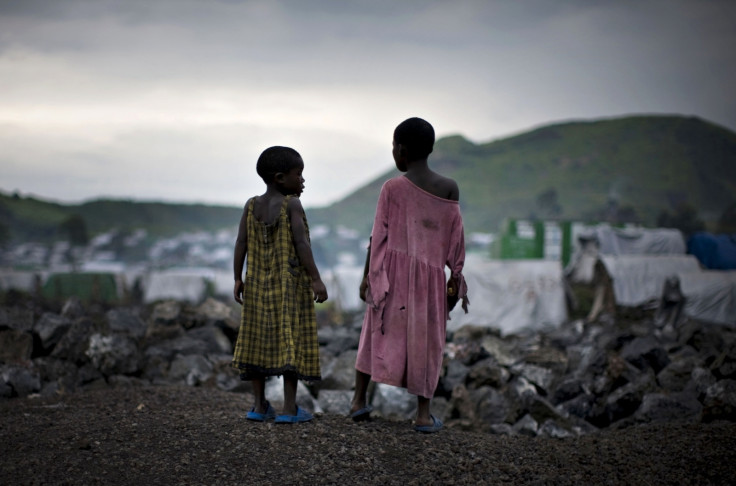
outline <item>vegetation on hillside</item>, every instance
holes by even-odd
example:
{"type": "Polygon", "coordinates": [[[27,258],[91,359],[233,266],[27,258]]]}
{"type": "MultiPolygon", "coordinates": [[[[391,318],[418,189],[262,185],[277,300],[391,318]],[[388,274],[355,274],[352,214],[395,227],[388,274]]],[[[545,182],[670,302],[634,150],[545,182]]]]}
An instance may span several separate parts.
{"type": "Polygon", "coordinates": [[[47,241],[55,238],[80,241],[90,236],[114,229],[124,233],[143,228],[152,236],[171,236],[182,232],[209,231],[237,227],[243,208],[195,204],[172,204],[160,202],[137,202],[125,200],[96,200],[77,205],[62,205],[16,194],[8,195],[0,193],[0,226],[8,228],[8,240],[16,242],[25,241],[47,241]]]}
{"type": "MultiPolygon", "coordinates": [[[[713,226],[725,210],[736,201],[736,133],[694,117],[662,116],[640,116],[589,122],[573,122],[543,127],[517,136],[484,144],[475,144],[457,135],[439,140],[430,159],[430,166],[458,181],[461,189],[461,204],[468,231],[495,232],[505,218],[537,218],[593,221],[634,222],[655,226],[663,211],[677,214],[684,207],[695,208],[699,219],[713,226]]],[[[370,228],[372,214],[381,184],[399,172],[390,171],[336,204],[309,213],[312,220],[330,221],[363,231],[370,228]]]]}
{"type": "MultiPolygon", "coordinates": [[[[572,122],[546,126],[512,137],[477,145],[460,136],[451,136],[438,140],[430,160],[430,167],[457,180],[461,190],[461,203],[466,229],[470,232],[496,232],[505,218],[531,218],[591,221],[638,222],[647,225],[685,225],[689,230],[704,228],[716,231],[733,226],[736,203],[736,133],[698,118],[677,116],[637,116],[607,120],[572,122]]],[[[0,245],[11,242],[48,240],[73,235],[79,240],[115,228],[123,232],[143,228],[153,236],[167,236],[186,231],[231,229],[237,225],[241,211],[239,207],[175,204],[118,200],[96,200],[77,205],[63,205],[34,198],[0,193],[0,245]]],[[[335,204],[320,208],[307,208],[310,225],[341,225],[368,235],[382,182],[400,173],[392,169],[335,204]]]]}

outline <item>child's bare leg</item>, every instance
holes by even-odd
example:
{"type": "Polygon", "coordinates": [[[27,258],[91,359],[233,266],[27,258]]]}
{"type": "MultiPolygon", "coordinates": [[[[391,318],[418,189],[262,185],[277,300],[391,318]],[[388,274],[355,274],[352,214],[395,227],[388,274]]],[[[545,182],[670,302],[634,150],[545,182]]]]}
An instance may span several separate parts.
{"type": "Polygon", "coordinates": [[[356,369],[355,382],[355,387],[354,396],[351,403],[351,413],[355,412],[363,408],[367,405],[367,390],[370,383],[371,376],[356,369]]]}
{"type": "Polygon", "coordinates": [[[265,396],[265,377],[261,377],[252,379],[252,384],[254,395],[254,411],[258,413],[265,413],[267,408],[267,402],[265,396]]]}
{"type": "Polygon", "coordinates": [[[417,413],[415,421],[416,425],[422,426],[429,425],[433,425],[433,422],[430,416],[430,409],[431,399],[420,396],[417,396],[417,413]]]}
{"type": "Polygon", "coordinates": [[[284,391],[284,397],[283,414],[290,415],[297,415],[296,395],[298,382],[297,376],[292,373],[286,373],[283,375],[284,391]]]}

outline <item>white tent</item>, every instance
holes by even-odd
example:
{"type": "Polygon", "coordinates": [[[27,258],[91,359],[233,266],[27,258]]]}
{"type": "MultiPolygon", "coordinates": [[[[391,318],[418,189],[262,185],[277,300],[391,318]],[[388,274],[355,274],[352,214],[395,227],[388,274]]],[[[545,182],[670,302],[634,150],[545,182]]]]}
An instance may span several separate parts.
{"type": "Polygon", "coordinates": [[[680,289],[685,298],[684,313],[689,317],[701,320],[732,326],[736,326],[736,271],[699,271],[695,272],[681,272],[677,274],[680,284],[680,289]]]}
{"type": "Polygon", "coordinates": [[[560,262],[540,260],[490,260],[486,258],[469,254],[463,271],[468,287],[469,313],[465,314],[459,303],[451,313],[447,330],[454,331],[465,325],[497,328],[504,334],[512,333],[523,329],[536,329],[559,326],[568,319],[563,282],[563,272],[560,262]]]}
{"type": "Polygon", "coordinates": [[[359,289],[363,276],[364,270],[364,266],[349,265],[338,265],[332,269],[324,272],[322,276],[328,292],[328,301],[334,302],[339,310],[346,311],[352,311],[364,309],[365,304],[360,298],[359,293],[359,289]]]}
{"type": "Polygon", "coordinates": [[[634,307],[658,300],[661,296],[665,280],[669,277],[682,273],[700,272],[700,265],[697,259],[691,255],[627,255],[609,256],[603,255],[601,259],[606,270],[612,281],[616,305],[634,307]]]}
{"type": "Polygon", "coordinates": [[[684,255],[686,251],[686,245],[682,233],[676,229],[658,228],[654,229],[646,228],[614,228],[607,224],[602,224],[597,226],[585,227],[575,227],[573,233],[574,245],[572,258],[565,272],[572,282],[583,283],[591,283],[594,278],[594,266],[600,256],[649,255],[684,255]]]}
{"type": "Polygon", "coordinates": [[[205,299],[207,288],[207,278],[199,271],[191,269],[172,269],[174,270],[156,271],[152,272],[142,278],[143,297],[144,303],[151,303],[160,300],[166,300],[170,299],[198,303],[205,299]]]}
{"type": "Polygon", "coordinates": [[[40,276],[38,273],[25,271],[4,271],[0,271],[0,290],[4,291],[13,290],[28,292],[33,292],[36,290],[36,286],[40,283],[40,276]]]}

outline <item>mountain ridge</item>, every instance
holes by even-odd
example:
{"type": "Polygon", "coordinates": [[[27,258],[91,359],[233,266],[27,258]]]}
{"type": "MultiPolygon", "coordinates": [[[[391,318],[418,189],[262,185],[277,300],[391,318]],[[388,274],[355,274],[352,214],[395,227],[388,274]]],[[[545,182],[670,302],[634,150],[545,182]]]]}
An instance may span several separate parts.
{"type": "MultiPolygon", "coordinates": [[[[736,202],[736,132],[696,117],[673,115],[632,115],[624,117],[589,120],[572,120],[540,126],[529,131],[483,143],[474,143],[457,134],[438,139],[429,160],[430,167],[458,182],[465,227],[468,232],[496,232],[505,218],[531,218],[594,221],[620,219],[655,226],[660,213],[690,206],[708,226],[713,226],[723,212],[736,202]]],[[[6,241],[47,240],[58,236],[62,223],[74,215],[82,218],[91,234],[103,232],[115,227],[130,231],[141,227],[156,235],[237,227],[242,207],[104,199],[69,205],[0,192],[0,237],[6,241]]],[[[375,206],[381,186],[385,180],[400,174],[395,168],[375,178],[340,200],[327,206],[306,208],[310,225],[344,226],[367,236],[371,228],[375,206]]]]}

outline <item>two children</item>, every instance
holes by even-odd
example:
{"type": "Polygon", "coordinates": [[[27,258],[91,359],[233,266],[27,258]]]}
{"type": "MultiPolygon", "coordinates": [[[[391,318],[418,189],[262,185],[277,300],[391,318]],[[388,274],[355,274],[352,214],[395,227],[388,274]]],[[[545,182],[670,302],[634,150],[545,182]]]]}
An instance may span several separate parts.
{"type": "MultiPolygon", "coordinates": [[[[411,117],[395,128],[393,140],[393,157],[397,168],[406,174],[387,181],[382,188],[375,215],[365,275],[360,291],[367,304],[356,363],[356,379],[350,414],[355,421],[368,419],[372,410],[365,397],[370,380],[405,388],[417,397],[416,431],[437,432],[443,423],[430,414],[430,402],[439,380],[446,334],[446,321],[452,306],[460,298],[467,313],[467,288],[462,273],[465,255],[463,225],[459,207],[459,190],[456,182],[429,170],[427,160],[434,143],[434,130],[427,121],[411,117]],[[445,264],[451,270],[450,282],[445,281],[445,264]]],[[[303,188],[303,160],[293,149],[273,146],[262,153],[257,164],[257,171],[267,185],[266,193],[247,202],[241,219],[234,259],[235,299],[243,305],[242,320],[232,365],[241,370],[241,377],[253,381],[255,405],[246,418],[257,422],[274,418],[278,424],[310,421],[313,417],[295,404],[297,379],[316,380],[320,379],[319,354],[313,301],[324,302],[327,294],[311,253],[306,219],[299,198],[303,188]],[[264,395],[265,377],[282,374],[284,378],[284,411],[278,417],[264,395]],[[245,284],[241,279],[246,254],[247,270],[245,284]]]]}

